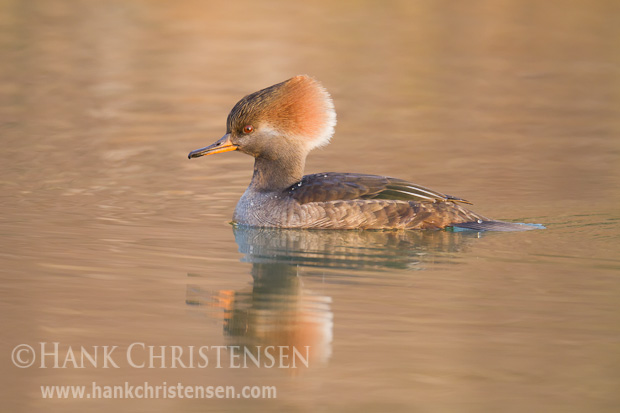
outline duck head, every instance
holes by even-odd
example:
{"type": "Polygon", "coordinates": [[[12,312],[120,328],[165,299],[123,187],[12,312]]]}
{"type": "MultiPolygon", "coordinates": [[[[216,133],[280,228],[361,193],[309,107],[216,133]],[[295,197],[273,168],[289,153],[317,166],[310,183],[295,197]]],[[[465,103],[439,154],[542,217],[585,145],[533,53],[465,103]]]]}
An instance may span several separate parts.
{"type": "Polygon", "coordinates": [[[226,134],[216,142],[206,147],[189,152],[188,159],[237,150],[259,159],[274,160],[291,158],[298,159],[303,163],[308,152],[315,148],[328,144],[333,134],[336,121],[336,115],[331,97],[318,81],[306,75],[300,75],[246,96],[237,103],[230,112],[227,119],[226,134]]]}

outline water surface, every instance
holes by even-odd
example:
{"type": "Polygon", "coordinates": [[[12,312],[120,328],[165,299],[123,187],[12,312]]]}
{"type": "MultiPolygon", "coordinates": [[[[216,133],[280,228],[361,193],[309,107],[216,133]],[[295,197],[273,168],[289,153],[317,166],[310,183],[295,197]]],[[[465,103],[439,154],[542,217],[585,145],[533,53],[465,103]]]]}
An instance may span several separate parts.
{"type": "Polygon", "coordinates": [[[5,1],[0,2],[1,97],[0,208],[0,302],[2,319],[0,403],[3,411],[335,411],[617,411],[620,405],[620,188],[620,70],[618,8],[614,2],[460,2],[331,3],[156,1],[5,1]],[[403,178],[474,202],[474,211],[497,219],[545,224],[548,230],[513,233],[278,231],[233,228],[229,223],[234,205],[251,179],[252,159],[237,152],[188,161],[186,154],[221,137],[228,111],[242,95],[305,72],[320,79],[334,98],[339,120],[333,144],[310,155],[307,172],[337,171],[370,173],[403,178]],[[9,358],[15,345],[58,342],[72,347],[115,345],[123,352],[135,341],[155,346],[284,345],[311,346],[310,368],[188,369],[16,368],[9,358]],[[186,385],[275,385],[278,392],[274,400],[42,400],[39,386],[92,383],[182,383],[186,385]]]}

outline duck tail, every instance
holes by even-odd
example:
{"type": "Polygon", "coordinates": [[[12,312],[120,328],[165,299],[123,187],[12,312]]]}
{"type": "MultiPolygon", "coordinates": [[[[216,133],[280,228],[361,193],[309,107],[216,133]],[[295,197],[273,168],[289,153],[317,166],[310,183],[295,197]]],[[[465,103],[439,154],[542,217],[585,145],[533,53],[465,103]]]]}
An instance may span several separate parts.
{"type": "Polygon", "coordinates": [[[474,231],[488,231],[511,232],[528,231],[538,229],[546,229],[543,225],[539,224],[517,223],[513,223],[501,221],[489,220],[478,220],[476,221],[454,224],[450,226],[451,230],[456,232],[469,230],[474,231]]]}

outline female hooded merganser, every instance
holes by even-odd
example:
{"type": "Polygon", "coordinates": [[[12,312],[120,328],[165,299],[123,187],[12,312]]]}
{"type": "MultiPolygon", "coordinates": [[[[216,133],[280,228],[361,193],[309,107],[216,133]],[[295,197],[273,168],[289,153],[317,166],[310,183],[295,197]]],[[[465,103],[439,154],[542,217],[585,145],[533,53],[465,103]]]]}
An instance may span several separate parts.
{"type": "Polygon", "coordinates": [[[300,75],[246,96],[237,103],[228,115],[226,135],[212,145],[189,152],[189,158],[238,150],[255,157],[254,173],[249,186],[237,204],[233,217],[237,224],[262,227],[332,229],[438,229],[456,227],[480,230],[524,230],[534,228],[527,225],[490,220],[463,207],[468,201],[428,189],[400,179],[381,176],[347,173],[322,173],[303,176],[306,155],[313,149],[328,144],[337,121],[334,106],[329,94],[319,82],[308,76],[300,75]]]}

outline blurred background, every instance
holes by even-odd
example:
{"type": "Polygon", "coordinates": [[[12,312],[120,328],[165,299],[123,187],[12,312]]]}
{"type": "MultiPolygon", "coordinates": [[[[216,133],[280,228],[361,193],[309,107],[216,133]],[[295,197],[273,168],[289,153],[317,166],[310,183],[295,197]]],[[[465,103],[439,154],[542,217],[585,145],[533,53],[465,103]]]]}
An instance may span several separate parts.
{"type": "Polygon", "coordinates": [[[208,411],[572,411],[618,411],[620,379],[620,137],[620,3],[607,0],[577,1],[280,1],[0,0],[0,260],[1,355],[0,405],[4,411],[208,411]],[[242,96],[299,74],[308,74],[320,80],[334,98],[339,121],[331,144],[310,154],[306,172],[341,171],[395,176],[472,201],[476,212],[498,219],[545,224],[548,230],[514,234],[305,232],[301,231],[234,232],[229,222],[235,205],[251,178],[253,159],[238,152],[187,161],[188,151],[210,144],[224,135],[227,113],[242,96]],[[305,344],[313,346],[315,366],[298,372],[251,370],[17,369],[8,357],[14,345],[43,341],[78,346],[116,345],[123,349],[135,341],[154,345],[305,344]],[[277,400],[41,400],[40,385],[119,384],[127,380],[205,385],[278,385],[277,400]]]}

